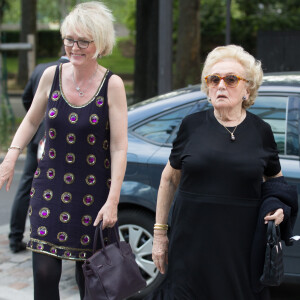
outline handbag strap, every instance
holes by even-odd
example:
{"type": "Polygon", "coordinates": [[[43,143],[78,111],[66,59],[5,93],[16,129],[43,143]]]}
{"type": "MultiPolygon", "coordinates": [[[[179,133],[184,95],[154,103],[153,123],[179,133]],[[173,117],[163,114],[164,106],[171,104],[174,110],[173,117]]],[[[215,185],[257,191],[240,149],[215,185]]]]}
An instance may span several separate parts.
{"type": "MultiPolygon", "coordinates": [[[[93,251],[94,254],[97,250],[98,236],[100,236],[100,241],[102,248],[104,251],[105,253],[105,247],[106,247],[104,243],[103,230],[103,221],[101,220],[99,224],[96,228],[94,236],[93,251]]],[[[114,235],[117,245],[120,249],[120,241],[119,236],[117,232],[116,226],[113,226],[113,228],[108,228],[112,234],[113,235],[114,235]]]]}
{"type": "Polygon", "coordinates": [[[269,222],[268,220],[267,235],[267,242],[272,245],[278,244],[278,241],[279,243],[281,239],[280,236],[280,230],[279,226],[275,226],[275,222],[274,220],[270,220],[269,222]]]}

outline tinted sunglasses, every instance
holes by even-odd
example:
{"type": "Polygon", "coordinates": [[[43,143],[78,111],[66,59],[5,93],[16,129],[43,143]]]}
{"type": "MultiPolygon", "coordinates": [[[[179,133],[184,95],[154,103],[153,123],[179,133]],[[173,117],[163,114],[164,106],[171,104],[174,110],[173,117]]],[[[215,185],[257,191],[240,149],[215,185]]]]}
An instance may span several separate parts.
{"type": "Polygon", "coordinates": [[[238,84],[240,80],[242,80],[246,82],[250,82],[249,81],[243,78],[236,75],[230,74],[232,75],[227,75],[223,77],[216,75],[209,75],[205,77],[205,80],[208,87],[217,87],[222,79],[223,80],[224,80],[226,86],[229,87],[236,87],[238,84]]]}

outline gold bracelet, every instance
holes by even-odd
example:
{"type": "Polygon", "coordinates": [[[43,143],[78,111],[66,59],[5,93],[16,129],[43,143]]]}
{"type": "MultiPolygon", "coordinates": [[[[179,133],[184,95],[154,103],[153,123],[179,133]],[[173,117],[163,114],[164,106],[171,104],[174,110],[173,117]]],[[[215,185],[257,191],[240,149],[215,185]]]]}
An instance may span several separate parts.
{"type": "Polygon", "coordinates": [[[154,230],[161,230],[168,231],[168,228],[158,228],[154,227],[154,230]]]}
{"type": "Polygon", "coordinates": [[[20,147],[16,146],[10,146],[8,149],[8,151],[12,149],[20,150],[19,151],[20,155],[22,153],[22,149],[20,147]]]}
{"type": "Polygon", "coordinates": [[[168,224],[161,224],[155,223],[154,225],[154,229],[161,230],[168,230],[168,224]]]}

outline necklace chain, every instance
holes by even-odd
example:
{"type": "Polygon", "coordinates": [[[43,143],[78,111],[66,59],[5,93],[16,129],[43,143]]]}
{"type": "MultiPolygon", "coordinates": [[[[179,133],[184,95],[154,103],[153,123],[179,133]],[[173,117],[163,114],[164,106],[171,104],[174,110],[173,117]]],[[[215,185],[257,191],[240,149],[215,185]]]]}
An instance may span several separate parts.
{"type": "Polygon", "coordinates": [[[234,131],[231,131],[224,125],[220,119],[219,120],[220,124],[230,133],[231,137],[230,136],[231,141],[235,141],[236,137],[235,138],[234,132],[235,132],[237,128],[240,123],[241,117],[242,119],[243,112],[242,112],[238,121],[238,123],[233,130],[234,131]]]}
{"type": "Polygon", "coordinates": [[[88,89],[98,70],[98,64],[95,71],[88,81],[88,84],[86,88],[84,89],[86,90],[81,90],[81,88],[76,84],[74,74],[74,70],[73,68],[72,74],[72,78],[75,88],[78,93],[80,97],[83,97],[88,89]]]}

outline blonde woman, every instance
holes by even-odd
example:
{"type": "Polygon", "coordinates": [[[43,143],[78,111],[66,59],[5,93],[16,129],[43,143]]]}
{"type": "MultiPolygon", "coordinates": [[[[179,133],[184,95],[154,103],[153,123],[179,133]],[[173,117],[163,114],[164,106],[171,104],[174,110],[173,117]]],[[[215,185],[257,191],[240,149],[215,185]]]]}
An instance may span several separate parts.
{"type": "Polygon", "coordinates": [[[113,17],[109,9],[99,1],[78,4],[65,19],[61,27],[61,33],[65,50],[70,62],[56,67],[50,67],[44,73],[30,109],[19,128],[4,160],[0,167],[0,189],[5,183],[8,190],[12,182],[14,166],[20,152],[27,144],[36,131],[41,121],[45,116],[46,132],[45,152],[36,170],[30,194],[30,203],[29,212],[31,224],[31,235],[27,248],[33,252],[34,300],[59,300],[59,284],[61,273],[61,260],[66,259],[76,261],[76,279],[82,300],[84,296],[84,279],[81,266],[83,261],[92,255],[94,228],[102,219],[104,227],[113,227],[117,220],[117,207],[126,165],[127,137],[127,117],[126,96],[122,80],[97,62],[97,58],[111,53],[115,40],[113,25],[113,17]]]}

